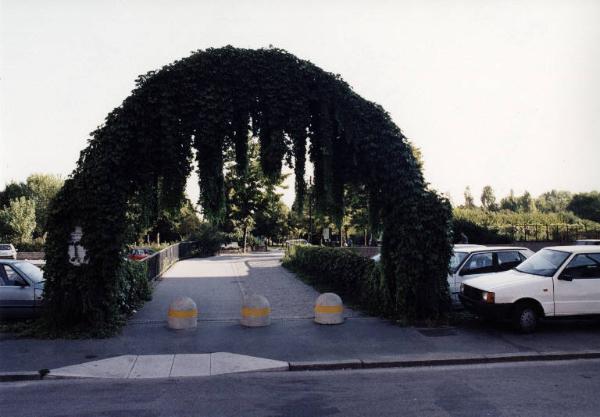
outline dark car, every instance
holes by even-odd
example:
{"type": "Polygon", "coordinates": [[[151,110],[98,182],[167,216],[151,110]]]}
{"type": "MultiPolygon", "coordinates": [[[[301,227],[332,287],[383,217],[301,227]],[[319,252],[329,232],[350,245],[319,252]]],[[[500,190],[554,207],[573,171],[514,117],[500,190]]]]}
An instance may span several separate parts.
{"type": "Polygon", "coordinates": [[[26,261],[0,260],[0,319],[15,318],[25,318],[38,316],[41,311],[43,299],[44,283],[45,282],[43,272],[40,268],[26,261]]]}

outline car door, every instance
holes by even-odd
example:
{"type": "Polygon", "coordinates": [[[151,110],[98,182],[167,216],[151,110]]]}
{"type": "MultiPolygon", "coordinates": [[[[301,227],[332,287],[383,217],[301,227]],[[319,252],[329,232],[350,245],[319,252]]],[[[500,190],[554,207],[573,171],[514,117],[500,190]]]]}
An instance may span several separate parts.
{"type": "Polygon", "coordinates": [[[577,315],[600,314],[600,252],[598,253],[585,253],[575,255],[554,281],[555,307],[556,315],[577,315]]]}
{"type": "Polygon", "coordinates": [[[0,264],[0,316],[4,318],[15,317],[22,317],[32,315],[35,301],[34,294],[34,286],[27,281],[13,268],[8,264],[0,264]]]}

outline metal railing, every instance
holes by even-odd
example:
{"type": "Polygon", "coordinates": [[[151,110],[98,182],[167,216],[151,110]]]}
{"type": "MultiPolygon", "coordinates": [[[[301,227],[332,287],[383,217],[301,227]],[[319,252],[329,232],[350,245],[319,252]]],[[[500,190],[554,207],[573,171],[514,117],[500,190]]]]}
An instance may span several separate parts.
{"type": "Polygon", "coordinates": [[[150,281],[160,277],[168,268],[181,259],[192,257],[194,251],[198,246],[198,242],[186,241],[174,244],[143,259],[139,262],[145,262],[147,266],[147,276],[150,281]]]}

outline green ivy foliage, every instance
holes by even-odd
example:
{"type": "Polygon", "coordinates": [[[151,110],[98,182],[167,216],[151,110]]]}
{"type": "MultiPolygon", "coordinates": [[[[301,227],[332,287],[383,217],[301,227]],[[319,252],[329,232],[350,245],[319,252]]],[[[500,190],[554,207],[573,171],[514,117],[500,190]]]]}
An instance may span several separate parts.
{"type": "Polygon", "coordinates": [[[240,170],[246,168],[248,128],[259,139],[261,167],[265,175],[275,178],[280,174],[283,161],[293,166],[296,173],[297,208],[302,208],[306,187],[303,176],[307,150],[315,169],[316,204],[319,211],[335,216],[343,215],[344,184],[363,185],[369,194],[373,222],[383,223],[383,268],[386,286],[392,295],[396,313],[409,318],[437,317],[444,297],[447,267],[451,251],[449,233],[450,207],[447,201],[428,189],[406,138],[381,107],[360,97],[338,76],[325,72],[311,63],[279,49],[252,50],[225,47],[195,52],[190,56],[139,77],[131,95],[107,116],[105,123],[93,132],[87,148],[82,152],[75,170],[52,203],[48,223],[46,286],[49,322],[59,326],[111,327],[114,323],[119,304],[117,271],[122,267],[122,255],[128,230],[128,207],[141,201],[136,195],[147,195],[160,186],[159,209],[176,208],[180,202],[195,150],[204,215],[215,225],[221,224],[225,213],[224,154],[235,151],[240,170]],[[69,236],[75,226],[81,226],[84,232],[82,243],[89,255],[89,264],[79,267],[70,265],[67,258],[69,236]]]}

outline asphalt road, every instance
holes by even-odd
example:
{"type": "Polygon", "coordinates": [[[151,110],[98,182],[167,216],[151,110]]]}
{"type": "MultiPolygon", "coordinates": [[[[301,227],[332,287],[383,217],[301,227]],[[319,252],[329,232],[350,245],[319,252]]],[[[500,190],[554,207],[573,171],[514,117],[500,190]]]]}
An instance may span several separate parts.
{"type": "Polygon", "coordinates": [[[600,412],[600,360],[581,360],[575,361],[402,369],[324,372],[285,372],[139,381],[55,380],[0,384],[0,409],[5,417],[31,416],[66,417],[135,416],[139,417],[212,416],[274,417],[365,416],[522,416],[535,417],[570,416],[598,416],[600,412]]]}

